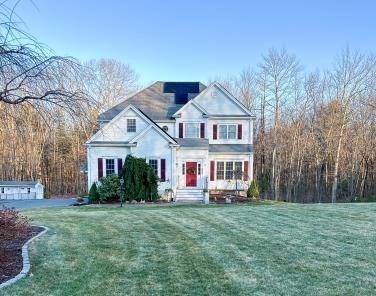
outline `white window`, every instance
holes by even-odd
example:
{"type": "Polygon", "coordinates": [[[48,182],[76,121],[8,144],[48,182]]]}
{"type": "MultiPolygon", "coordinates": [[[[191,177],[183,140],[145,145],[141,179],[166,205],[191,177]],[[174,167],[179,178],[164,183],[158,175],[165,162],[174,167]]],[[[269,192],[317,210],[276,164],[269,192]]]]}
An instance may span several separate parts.
{"type": "Polygon", "coordinates": [[[106,176],[113,174],[115,174],[115,160],[113,159],[106,159],[105,167],[106,171],[106,176]]]}
{"type": "Polygon", "coordinates": [[[200,136],[200,124],[198,123],[185,123],[185,138],[199,138],[200,136]]]}
{"type": "Polygon", "coordinates": [[[233,178],[234,167],[233,166],[233,162],[226,162],[226,168],[225,179],[228,180],[232,180],[233,178]]]}
{"type": "Polygon", "coordinates": [[[241,161],[230,161],[222,162],[224,161],[220,161],[218,162],[217,163],[217,171],[216,169],[217,175],[217,180],[226,180],[241,179],[243,174],[242,170],[243,166],[241,161]]]}
{"type": "Polygon", "coordinates": [[[31,188],[27,188],[27,193],[30,194],[31,192],[31,188]]]}
{"type": "Polygon", "coordinates": [[[136,132],[136,119],[127,119],[127,132],[136,132]]]}
{"type": "Polygon", "coordinates": [[[149,159],[149,164],[153,169],[157,177],[158,175],[158,159],[149,159]]]}
{"type": "Polygon", "coordinates": [[[1,193],[4,194],[4,187],[1,188],[1,193]]]}
{"type": "Polygon", "coordinates": [[[234,173],[234,178],[240,180],[238,179],[242,179],[243,172],[242,169],[242,162],[235,162],[234,165],[235,166],[234,173]]]}
{"type": "Polygon", "coordinates": [[[217,180],[224,180],[224,162],[217,162],[217,166],[216,177],[217,180]]]}
{"type": "Polygon", "coordinates": [[[185,175],[185,165],[183,162],[182,167],[182,175],[185,175]]]}
{"type": "Polygon", "coordinates": [[[235,124],[221,125],[223,124],[219,125],[219,139],[236,139],[237,125],[235,124]]]}
{"type": "Polygon", "coordinates": [[[198,163],[198,169],[197,167],[198,175],[201,175],[201,163],[198,163]]]}
{"type": "Polygon", "coordinates": [[[228,125],[228,133],[227,135],[228,139],[236,139],[236,130],[237,126],[235,125],[228,125]]]}

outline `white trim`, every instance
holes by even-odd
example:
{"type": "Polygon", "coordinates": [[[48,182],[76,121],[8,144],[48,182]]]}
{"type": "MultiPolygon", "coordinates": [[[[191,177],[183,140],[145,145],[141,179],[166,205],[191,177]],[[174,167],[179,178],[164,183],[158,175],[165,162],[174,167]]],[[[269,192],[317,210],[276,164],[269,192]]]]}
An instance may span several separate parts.
{"type": "Polygon", "coordinates": [[[226,94],[231,99],[246,113],[251,116],[252,116],[252,113],[237,99],[225,88],[217,82],[214,82],[215,87],[216,86],[226,94]]]}
{"type": "Polygon", "coordinates": [[[184,122],[183,123],[183,138],[192,139],[200,139],[201,129],[201,123],[203,122],[195,121],[186,121],[184,122]],[[188,124],[193,124],[198,125],[198,136],[196,137],[187,137],[186,134],[186,125],[188,124]]]}
{"type": "Polygon", "coordinates": [[[209,114],[208,113],[204,108],[194,101],[195,98],[192,99],[188,101],[188,102],[172,115],[172,117],[180,117],[182,111],[190,105],[192,104],[197,110],[203,113],[203,115],[209,114]]]}
{"type": "Polygon", "coordinates": [[[171,143],[177,144],[177,142],[171,137],[162,131],[161,132],[160,127],[134,106],[130,104],[118,114],[107,124],[91,137],[86,143],[87,145],[91,142],[99,135],[104,131],[109,128],[112,123],[117,120],[125,114],[128,110],[132,110],[133,111],[148,123],[156,128],[157,131],[163,136],[171,143]]]}
{"type": "MultiPolygon", "coordinates": [[[[191,100],[174,114],[173,117],[176,114],[180,113],[183,108],[189,104],[193,103],[195,101],[206,93],[213,87],[217,87],[221,91],[231,100],[239,107],[249,116],[255,117],[254,116],[238,99],[237,99],[221,85],[217,82],[216,81],[212,83],[206,88],[206,89],[201,92],[195,97],[191,100]]],[[[210,116],[210,114],[206,113],[206,115],[210,116]]],[[[221,115],[217,115],[215,116],[219,116],[221,115]]],[[[198,105],[200,104],[195,103],[198,105]]]]}
{"type": "Polygon", "coordinates": [[[242,139],[238,139],[238,125],[240,124],[234,123],[217,123],[218,127],[218,134],[217,139],[220,140],[240,140],[242,139]],[[229,131],[228,127],[230,126],[235,126],[235,136],[234,138],[230,138],[228,137],[229,131]],[[220,126],[226,126],[226,138],[220,138],[220,126]]]}
{"type": "Polygon", "coordinates": [[[150,130],[152,129],[152,126],[150,125],[147,127],[139,133],[140,134],[134,135],[136,136],[129,141],[129,142],[133,143],[136,142],[136,141],[150,130]]]}

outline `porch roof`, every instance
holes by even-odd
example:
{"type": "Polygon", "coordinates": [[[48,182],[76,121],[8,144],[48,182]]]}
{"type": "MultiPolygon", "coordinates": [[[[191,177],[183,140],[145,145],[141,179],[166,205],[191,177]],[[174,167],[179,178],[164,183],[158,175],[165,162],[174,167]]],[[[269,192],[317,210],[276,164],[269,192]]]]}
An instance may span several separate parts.
{"type": "Polygon", "coordinates": [[[194,138],[175,138],[176,142],[182,147],[197,148],[204,148],[208,149],[209,145],[209,141],[208,139],[194,138]]]}
{"type": "Polygon", "coordinates": [[[253,152],[253,148],[252,145],[248,144],[210,144],[209,147],[209,152],[219,153],[223,152],[224,153],[249,153],[253,152]]]}

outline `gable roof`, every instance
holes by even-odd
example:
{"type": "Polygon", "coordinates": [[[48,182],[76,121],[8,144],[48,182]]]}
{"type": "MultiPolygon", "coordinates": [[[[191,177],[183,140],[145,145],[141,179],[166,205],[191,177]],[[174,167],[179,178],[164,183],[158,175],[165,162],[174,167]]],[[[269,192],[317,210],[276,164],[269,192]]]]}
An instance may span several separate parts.
{"type": "MultiPolygon", "coordinates": [[[[158,134],[159,133],[171,143],[173,144],[177,144],[177,143],[173,137],[172,137],[161,128],[150,118],[143,112],[131,104],[129,104],[114,117],[111,119],[109,124],[106,125],[94,134],[86,143],[87,144],[92,144],[101,142],[103,141],[95,141],[95,138],[106,129],[110,128],[110,123],[116,121],[119,118],[129,110],[132,110],[157,130],[158,134]]],[[[144,132],[143,130],[142,132],[134,137],[131,141],[127,142],[127,144],[131,144],[135,142],[135,140],[137,140],[142,133],[143,136],[144,132]]],[[[151,128],[146,128],[146,130],[150,129],[151,128]]]]}
{"type": "MultiPolygon", "coordinates": [[[[174,93],[164,93],[164,86],[165,82],[158,81],[131,95],[123,101],[99,115],[99,121],[110,121],[129,105],[133,105],[145,114],[152,120],[162,120],[171,119],[172,115],[178,110],[186,104],[175,104],[175,98],[174,93]]],[[[199,82],[199,92],[203,91],[206,87],[206,86],[199,82]]]]}
{"type": "MultiPolygon", "coordinates": [[[[214,87],[216,87],[220,89],[225,95],[239,107],[249,116],[253,116],[251,112],[236,98],[219,83],[215,81],[216,82],[211,83],[206,89],[199,93],[196,97],[191,100],[186,104],[176,111],[173,115],[174,117],[179,116],[180,113],[185,109],[187,105],[192,104],[194,104],[196,107],[199,106],[204,110],[206,110],[196,102],[199,98],[205,95],[208,91],[214,87]]],[[[211,114],[206,114],[209,115],[211,114]]]]}

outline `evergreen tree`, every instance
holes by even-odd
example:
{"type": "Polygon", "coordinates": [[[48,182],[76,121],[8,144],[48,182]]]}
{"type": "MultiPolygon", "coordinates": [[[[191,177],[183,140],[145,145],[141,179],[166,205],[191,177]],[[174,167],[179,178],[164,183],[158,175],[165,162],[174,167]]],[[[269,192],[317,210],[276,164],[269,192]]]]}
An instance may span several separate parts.
{"type": "Polygon", "coordinates": [[[99,196],[99,195],[97,187],[96,182],[94,182],[91,187],[89,191],[89,199],[90,203],[94,203],[98,202],[100,197],[99,196]]]}
{"type": "Polygon", "coordinates": [[[138,158],[128,155],[125,160],[122,173],[124,180],[124,184],[125,196],[126,200],[136,200],[138,201],[143,200],[150,201],[154,201],[158,199],[158,178],[155,174],[151,166],[149,166],[143,158],[138,158]]]}
{"type": "Polygon", "coordinates": [[[258,182],[256,180],[252,180],[252,181],[249,187],[247,192],[247,196],[250,198],[258,198],[260,194],[260,191],[258,182]]]}

